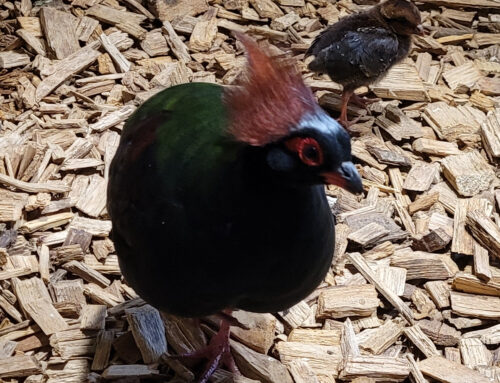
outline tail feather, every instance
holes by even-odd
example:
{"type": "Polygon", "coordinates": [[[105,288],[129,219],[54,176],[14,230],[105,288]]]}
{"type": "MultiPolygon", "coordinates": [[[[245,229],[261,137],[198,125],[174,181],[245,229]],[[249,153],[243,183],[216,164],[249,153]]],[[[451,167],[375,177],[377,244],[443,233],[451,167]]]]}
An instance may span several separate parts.
{"type": "Polygon", "coordinates": [[[305,53],[305,57],[311,56],[312,55],[317,56],[320,51],[326,47],[321,43],[320,42],[326,34],[330,29],[329,27],[318,34],[310,46],[305,53]]]}
{"type": "Polygon", "coordinates": [[[318,41],[320,36],[318,36],[313,42],[310,47],[309,47],[305,53],[304,57],[306,57],[306,58],[312,55],[316,55],[317,53],[315,47],[316,49],[317,43],[318,41]]]}

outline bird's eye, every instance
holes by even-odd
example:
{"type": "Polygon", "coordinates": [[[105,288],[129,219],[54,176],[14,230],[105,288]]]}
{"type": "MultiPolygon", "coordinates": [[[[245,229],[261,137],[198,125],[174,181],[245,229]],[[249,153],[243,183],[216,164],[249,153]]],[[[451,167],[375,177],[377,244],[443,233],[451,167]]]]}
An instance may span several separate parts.
{"type": "Polygon", "coordinates": [[[294,137],[286,142],[286,146],[291,150],[296,153],[301,161],[305,164],[309,166],[320,166],[323,162],[323,153],[321,148],[318,142],[314,139],[310,137],[294,137]]]}
{"type": "Polygon", "coordinates": [[[302,152],[298,154],[302,154],[301,159],[305,162],[310,162],[315,164],[319,162],[319,153],[318,149],[315,145],[307,144],[303,146],[303,148],[302,152]]]}

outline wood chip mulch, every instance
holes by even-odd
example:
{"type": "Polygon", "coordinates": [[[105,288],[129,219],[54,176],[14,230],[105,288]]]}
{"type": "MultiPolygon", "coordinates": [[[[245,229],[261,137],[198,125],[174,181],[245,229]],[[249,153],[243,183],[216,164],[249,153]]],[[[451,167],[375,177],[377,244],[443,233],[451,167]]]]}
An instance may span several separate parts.
{"type": "MultiPolygon", "coordinates": [[[[72,0],[0,0],[0,377],[2,382],[50,383],[159,381],[164,382],[190,382],[197,371],[168,356],[200,348],[218,324],[213,317],[198,323],[163,315],[140,299],[121,277],[112,241],[108,237],[112,226],[104,206],[109,167],[125,120],[147,98],[166,87],[194,80],[230,85],[238,77],[246,61],[230,31],[242,31],[267,44],[273,53],[294,56],[322,106],[336,116],[340,108],[340,86],[306,70],[305,49],[326,25],[377,2],[364,0],[179,0],[72,0]]],[[[500,3],[496,0],[419,0],[427,36],[416,36],[410,57],[391,69],[386,78],[359,93],[381,98],[367,110],[350,107],[350,117],[360,116],[352,151],[365,186],[364,198],[331,187],[327,192],[336,217],[336,261],[325,280],[309,298],[284,312],[273,314],[234,313],[249,329],[233,328],[233,352],[243,377],[218,369],[212,382],[319,383],[350,382],[393,382],[500,383],[500,187],[498,165],[500,147],[500,3]]]]}

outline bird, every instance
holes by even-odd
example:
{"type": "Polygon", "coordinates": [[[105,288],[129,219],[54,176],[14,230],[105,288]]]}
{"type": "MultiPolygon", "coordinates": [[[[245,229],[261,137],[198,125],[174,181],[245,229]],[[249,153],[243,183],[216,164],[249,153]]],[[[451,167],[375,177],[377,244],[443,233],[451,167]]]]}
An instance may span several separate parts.
{"type": "Polygon", "coordinates": [[[247,35],[235,34],[246,50],[247,62],[245,72],[238,86],[224,87],[217,84],[193,82],[170,87],[151,97],[134,112],[124,125],[118,148],[110,166],[107,194],[107,210],[112,222],[112,237],[125,281],[147,302],[162,312],[181,317],[198,318],[219,313],[223,319],[219,330],[206,347],[185,357],[209,359],[199,381],[205,382],[221,362],[236,371],[229,349],[229,320],[224,317],[236,309],[260,313],[282,311],[303,300],[321,283],[332,263],[334,244],[334,221],[325,193],[325,184],[333,184],[355,193],[363,192],[362,182],[351,156],[350,135],[318,105],[311,90],[305,85],[300,73],[290,60],[276,59],[247,35]]]}
{"type": "Polygon", "coordinates": [[[416,34],[423,35],[420,12],[412,2],[405,0],[387,0],[363,12],[348,16],[328,27],[316,37],[306,52],[305,57],[315,55],[314,59],[307,65],[310,70],[319,73],[327,73],[332,80],[343,85],[341,111],[338,121],[347,129],[356,121],[347,121],[347,106],[350,101],[359,106],[366,108],[369,103],[376,101],[361,98],[354,93],[355,89],[371,84],[386,74],[390,67],[402,60],[408,55],[411,47],[411,35],[416,34]]]}

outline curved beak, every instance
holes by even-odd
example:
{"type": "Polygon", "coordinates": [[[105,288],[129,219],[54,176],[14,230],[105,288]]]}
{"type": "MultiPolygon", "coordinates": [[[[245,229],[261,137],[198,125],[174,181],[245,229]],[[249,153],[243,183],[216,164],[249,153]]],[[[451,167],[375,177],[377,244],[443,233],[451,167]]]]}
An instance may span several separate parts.
{"type": "Polygon", "coordinates": [[[417,24],[416,30],[416,34],[421,35],[419,36],[423,36],[425,35],[425,31],[422,25],[423,24],[419,24],[418,26],[417,24]]]}
{"type": "Polygon", "coordinates": [[[362,193],[363,187],[361,179],[356,168],[352,162],[343,162],[338,168],[331,172],[326,172],[322,173],[325,183],[335,185],[341,187],[350,192],[357,194],[362,193]]]}

